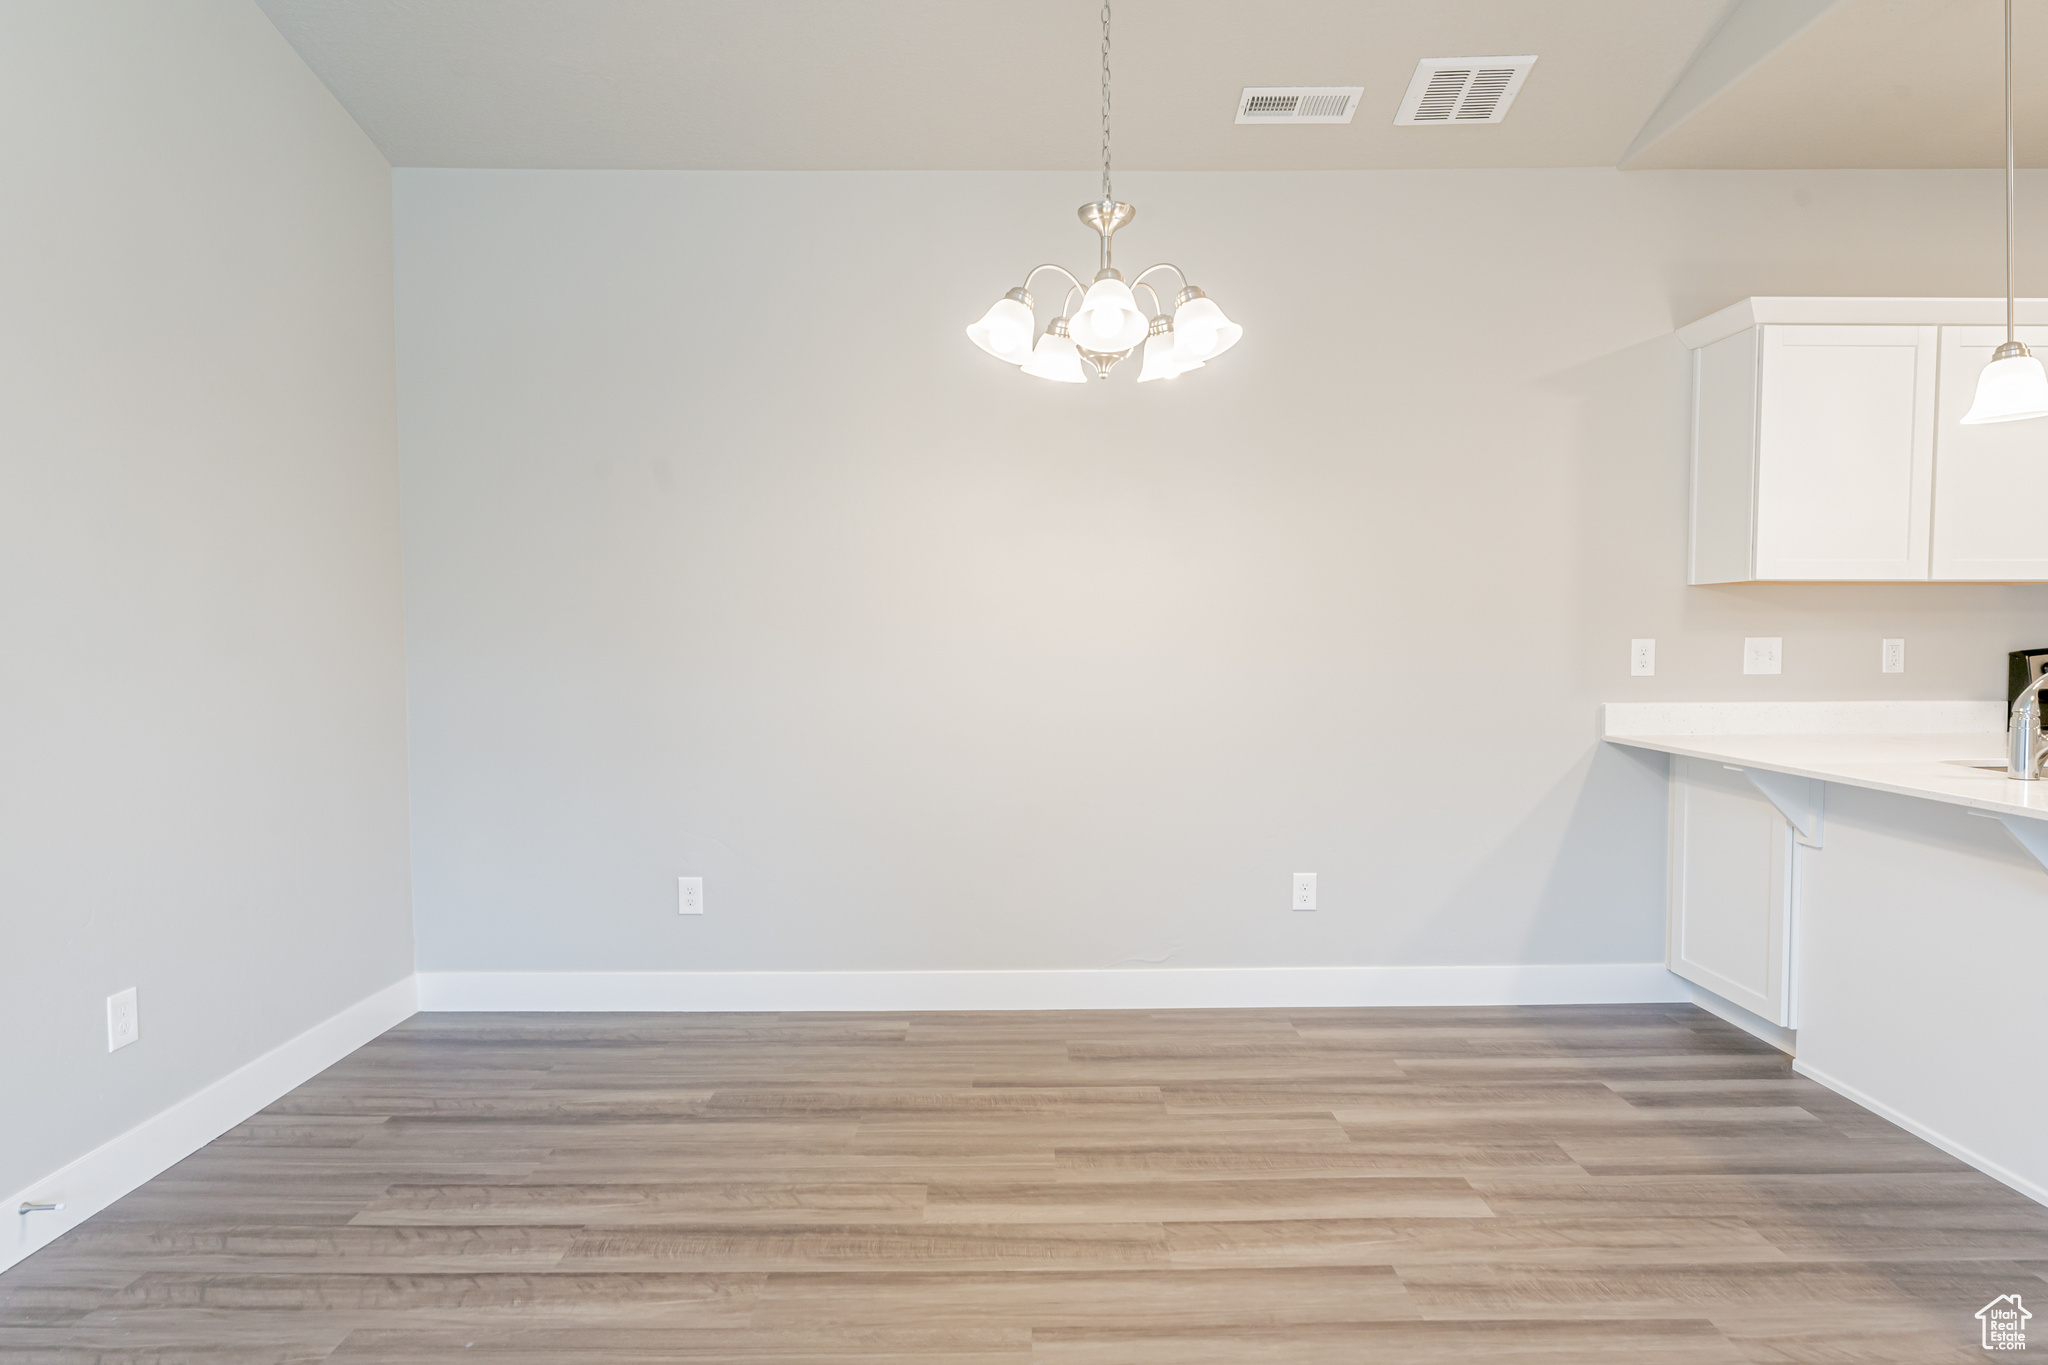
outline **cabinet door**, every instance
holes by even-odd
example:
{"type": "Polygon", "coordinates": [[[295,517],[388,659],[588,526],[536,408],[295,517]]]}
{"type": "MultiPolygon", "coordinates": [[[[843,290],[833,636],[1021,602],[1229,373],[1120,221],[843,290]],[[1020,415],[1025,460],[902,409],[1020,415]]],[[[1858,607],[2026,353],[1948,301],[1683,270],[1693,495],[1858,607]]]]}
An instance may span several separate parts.
{"type": "Polygon", "coordinates": [[[1672,760],[1667,947],[1667,965],[1677,974],[1781,1026],[1790,1024],[1788,978],[1794,859],[1792,827],[1740,772],[1709,761],[1674,756],[1672,760]]]}
{"type": "MultiPolygon", "coordinates": [[[[2048,418],[1965,427],[1959,421],[1973,403],[1978,377],[2005,336],[2001,327],[1942,327],[1931,577],[1948,580],[2029,581],[2048,580],[2048,418]]],[[[2039,355],[2048,354],[2048,327],[2022,327],[2016,335],[2039,355]]]]}
{"type": "Polygon", "coordinates": [[[1936,387],[1937,329],[1930,326],[1765,326],[1760,370],[1755,577],[1760,580],[1907,580],[1928,578],[1936,387]]]}

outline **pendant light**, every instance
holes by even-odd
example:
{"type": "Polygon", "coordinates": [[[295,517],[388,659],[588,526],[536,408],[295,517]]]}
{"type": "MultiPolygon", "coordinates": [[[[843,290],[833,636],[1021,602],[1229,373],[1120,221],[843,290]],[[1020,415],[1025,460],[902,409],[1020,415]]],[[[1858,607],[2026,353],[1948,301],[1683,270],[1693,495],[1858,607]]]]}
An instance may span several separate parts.
{"type": "Polygon", "coordinates": [[[1059,265],[1040,265],[965,331],[977,347],[1032,376],[1066,383],[1084,383],[1089,369],[1102,378],[1121,360],[1142,346],[1145,356],[1139,382],[1173,377],[1199,367],[1236,344],[1243,331],[1176,266],[1164,263],[1147,268],[1128,284],[1112,263],[1112,234],[1135,218],[1134,206],[1114,199],[1111,186],[1110,108],[1110,4],[1102,7],[1102,199],[1079,207],[1078,217],[1100,235],[1099,269],[1088,285],[1059,265]],[[1071,282],[1058,313],[1041,334],[1037,332],[1031,282],[1046,270],[1062,274],[1071,282]],[[1171,313],[1146,278],[1162,270],[1175,274],[1179,286],[1171,313]],[[1152,315],[1148,316],[1137,295],[1141,291],[1149,298],[1152,315]]]}
{"type": "Polygon", "coordinates": [[[2015,172],[2012,55],[2012,0],[2005,0],[2005,112],[2006,168],[2005,196],[2007,339],[1981,374],[1974,402],[1968,413],[1960,419],[1963,424],[1983,424],[2048,417],[2048,371],[2015,336],[2015,295],[2013,277],[2015,172]]]}

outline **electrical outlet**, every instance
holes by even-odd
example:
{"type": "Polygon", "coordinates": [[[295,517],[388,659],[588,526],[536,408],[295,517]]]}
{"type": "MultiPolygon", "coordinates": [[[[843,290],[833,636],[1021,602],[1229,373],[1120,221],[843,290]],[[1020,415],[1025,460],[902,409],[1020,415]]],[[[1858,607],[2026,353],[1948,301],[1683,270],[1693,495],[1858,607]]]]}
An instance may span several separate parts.
{"type": "Polygon", "coordinates": [[[1781,674],[1782,637],[1753,637],[1745,639],[1744,646],[1743,673],[1748,674],[1781,674]]]}
{"type": "Polygon", "coordinates": [[[1905,669],[1905,641],[1901,639],[1884,639],[1881,645],[1881,671],[1887,673],[1903,673],[1905,669]]]}
{"type": "Polygon", "coordinates": [[[136,988],[132,987],[106,998],[107,1014],[108,1048],[110,1052],[137,1041],[139,1037],[139,1024],[136,988]]]}
{"type": "Polygon", "coordinates": [[[1293,876],[1292,909],[1299,911],[1311,911],[1317,909],[1317,875],[1311,872],[1295,872],[1293,876]]]}
{"type": "Polygon", "coordinates": [[[1655,639],[1633,639],[1631,643],[1630,668],[1632,676],[1653,676],[1655,671],[1655,639]]]}
{"type": "Polygon", "coordinates": [[[700,915],[704,913],[703,879],[699,877],[679,877],[679,913],[686,915],[700,915]]]}

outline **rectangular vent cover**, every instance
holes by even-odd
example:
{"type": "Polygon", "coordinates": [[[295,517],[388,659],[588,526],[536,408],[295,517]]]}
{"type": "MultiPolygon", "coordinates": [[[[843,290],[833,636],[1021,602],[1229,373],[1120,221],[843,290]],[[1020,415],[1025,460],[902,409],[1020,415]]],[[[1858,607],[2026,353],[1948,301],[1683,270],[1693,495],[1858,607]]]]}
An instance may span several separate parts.
{"type": "Polygon", "coordinates": [[[1462,58],[1434,58],[1421,60],[1394,120],[1396,125],[1409,125],[1501,123],[1538,57],[1530,55],[1462,58]]]}
{"type": "Polygon", "coordinates": [[[1294,123],[1347,124],[1351,122],[1363,91],[1363,87],[1262,87],[1243,89],[1235,121],[1239,124],[1294,123]]]}

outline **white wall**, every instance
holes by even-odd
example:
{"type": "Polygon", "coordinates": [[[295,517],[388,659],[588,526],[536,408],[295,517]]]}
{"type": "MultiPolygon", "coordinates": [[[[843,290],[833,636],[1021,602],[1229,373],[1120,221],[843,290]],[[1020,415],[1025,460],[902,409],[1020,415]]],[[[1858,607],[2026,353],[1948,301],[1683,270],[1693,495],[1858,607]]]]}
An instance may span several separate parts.
{"type": "Polygon", "coordinates": [[[960,329],[1039,260],[1089,266],[1093,240],[1072,218],[1094,182],[1056,174],[769,174],[398,171],[396,212],[417,918],[421,969],[851,969],[1647,962],[1662,960],[1663,764],[1596,742],[1601,700],[2002,696],[2005,650],[2048,643],[2048,587],[1684,586],[1687,358],[1671,329],[1749,293],[1985,294],[2000,287],[1998,177],[1989,173],[1633,173],[1586,171],[1118,176],[1141,215],[1119,239],[1125,264],[1177,260],[1248,330],[1235,353],[1170,385],[1036,383],[972,349],[960,329]],[[1742,637],[1784,636],[1783,676],[1740,675],[1742,637]],[[709,914],[677,916],[674,876],[705,875],[709,914]],[[1287,910],[1291,871],[1321,874],[1321,910],[1287,910]],[[1630,637],[1658,638],[1658,676],[1628,676],[1630,637]],[[1909,672],[1878,672],[1882,637],[1909,639],[1909,672]]]}
{"type": "Polygon", "coordinates": [[[254,6],[244,0],[11,0],[0,11],[0,693],[0,1194],[33,1182],[411,971],[388,167],[254,6]],[[141,1042],[107,1053],[104,997],[139,988],[141,1042]]]}

